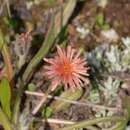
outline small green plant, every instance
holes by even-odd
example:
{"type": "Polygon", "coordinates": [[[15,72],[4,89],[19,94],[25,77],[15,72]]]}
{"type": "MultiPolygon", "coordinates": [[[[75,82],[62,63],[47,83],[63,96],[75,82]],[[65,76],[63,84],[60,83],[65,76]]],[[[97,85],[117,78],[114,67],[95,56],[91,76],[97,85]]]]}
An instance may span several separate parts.
{"type": "Polygon", "coordinates": [[[105,18],[103,13],[99,13],[98,15],[97,13],[96,20],[96,27],[99,28],[103,29],[104,30],[109,30],[110,29],[110,25],[109,24],[105,22],[105,18]]]}
{"type": "Polygon", "coordinates": [[[52,115],[53,111],[51,108],[52,107],[44,107],[42,111],[42,115],[44,118],[48,118],[52,115]]]}

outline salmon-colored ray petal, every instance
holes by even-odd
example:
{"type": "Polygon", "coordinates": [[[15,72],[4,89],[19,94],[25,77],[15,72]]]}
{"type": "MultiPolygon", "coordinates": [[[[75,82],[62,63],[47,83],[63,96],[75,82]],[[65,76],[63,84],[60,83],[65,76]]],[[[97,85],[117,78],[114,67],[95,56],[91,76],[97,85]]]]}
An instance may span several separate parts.
{"type": "Polygon", "coordinates": [[[67,49],[67,57],[69,60],[71,53],[71,46],[68,46],[67,49]]]}
{"type": "Polygon", "coordinates": [[[82,67],[78,67],[75,71],[76,72],[82,71],[83,73],[83,71],[86,72],[87,72],[87,69],[82,67]]]}
{"type": "Polygon", "coordinates": [[[56,68],[53,66],[44,66],[45,71],[46,70],[51,70],[49,71],[53,70],[52,71],[56,68]]]}
{"type": "Polygon", "coordinates": [[[43,73],[47,74],[49,76],[56,76],[57,75],[55,71],[48,71],[43,73]]]}
{"type": "Polygon", "coordinates": [[[55,79],[52,81],[51,87],[51,91],[54,91],[60,82],[59,80],[55,79]]]}
{"type": "Polygon", "coordinates": [[[81,53],[79,50],[78,52],[73,59],[75,61],[78,59],[81,53]]]}
{"type": "Polygon", "coordinates": [[[70,57],[70,61],[72,62],[75,52],[75,51],[76,50],[72,49],[70,57]]]}
{"type": "Polygon", "coordinates": [[[79,59],[75,60],[73,58],[72,63],[75,64],[87,64],[86,60],[79,59]]]}
{"type": "Polygon", "coordinates": [[[83,76],[80,75],[76,73],[73,73],[73,75],[74,75],[80,79],[84,82],[86,82],[87,84],[88,80],[88,79],[83,77],[83,76]]]}
{"type": "Polygon", "coordinates": [[[48,62],[48,63],[56,65],[57,63],[58,62],[54,59],[50,58],[51,59],[44,58],[44,61],[48,62]]]}
{"type": "Polygon", "coordinates": [[[67,51],[67,58],[71,61],[74,55],[75,51],[74,48],[73,50],[71,46],[68,46],[67,51]]]}
{"type": "Polygon", "coordinates": [[[86,76],[90,76],[89,75],[87,72],[77,72],[78,74],[86,76]]]}
{"type": "Polygon", "coordinates": [[[72,76],[70,76],[68,80],[68,85],[69,83],[70,88],[75,89],[76,87],[74,82],[72,78],[72,76]]]}
{"type": "Polygon", "coordinates": [[[73,78],[74,84],[75,82],[76,87],[80,88],[82,85],[83,84],[80,79],[75,76],[73,78]]]}
{"type": "Polygon", "coordinates": [[[57,45],[56,48],[57,46],[57,50],[58,56],[62,59],[64,56],[65,58],[65,51],[63,50],[57,45]]]}

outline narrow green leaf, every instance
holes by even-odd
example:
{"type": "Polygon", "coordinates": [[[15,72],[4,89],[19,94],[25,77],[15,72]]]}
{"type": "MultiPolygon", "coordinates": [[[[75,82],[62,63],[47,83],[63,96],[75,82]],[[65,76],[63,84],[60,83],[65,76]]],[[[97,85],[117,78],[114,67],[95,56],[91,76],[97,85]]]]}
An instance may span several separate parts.
{"type": "MultiPolygon", "coordinates": [[[[87,126],[91,126],[97,124],[101,122],[101,123],[110,122],[108,121],[115,122],[120,122],[125,121],[125,118],[123,117],[115,116],[112,116],[108,117],[104,117],[96,118],[88,120],[81,121],[69,126],[67,126],[63,128],[57,129],[60,130],[70,130],[82,128],[86,128],[87,126]]],[[[121,130],[120,128],[119,130],[121,130]]]]}
{"type": "Polygon", "coordinates": [[[12,125],[8,118],[5,114],[1,108],[0,106],[0,123],[3,127],[5,130],[14,130],[14,128],[13,123],[12,125]]]}
{"type": "Polygon", "coordinates": [[[11,111],[10,107],[11,95],[11,91],[9,83],[7,79],[5,78],[3,78],[0,84],[0,100],[3,110],[7,115],[10,120],[11,116],[11,111]]]}
{"type": "MultiPolygon", "coordinates": [[[[81,89],[77,89],[77,91],[76,89],[73,93],[72,90],[64,91],[66,92],[62,93],[60,97],[64,99],[71,100],[76,100],[80,98],[83,93],[83,90],[81,89]]],[[[53,110],[53,112],[67,109],[71,104],[69,103],[57,100],[53,102],[51,106],[51,107],[53,110]]]]}
{"type": "Polygon", "coordinates": [[[126,113],[126,119],[129,120],[130,120],[130,96],[126,96],[124,97],[122,103],[123,101],[123,105],[127,112],[126,113]]]}
{"type": "Polygon", "coordinates": [[[0,50],[1,50],[4,44],[3,35],[1,29],[0,31],[0,50]]]}

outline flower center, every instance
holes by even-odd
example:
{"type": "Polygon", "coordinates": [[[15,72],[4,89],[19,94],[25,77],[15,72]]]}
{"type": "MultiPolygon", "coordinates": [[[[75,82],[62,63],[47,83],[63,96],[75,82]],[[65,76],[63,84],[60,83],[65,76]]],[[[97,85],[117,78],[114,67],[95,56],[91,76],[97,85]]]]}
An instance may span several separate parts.
{"type": "Polygon", "coordinates": [[[66,64],[63,65],[63,73],[66,74],[72,73],[71,72],[71,65],[66,63],[66,64]]]}
{"type": "Polygon", "coordinates": [[[66,62],[67,63],[59,64],[58,68],[57,68],[60,75],[64,76],[68,76],[72,71],[72,67],[70,63],[66,62]]]}

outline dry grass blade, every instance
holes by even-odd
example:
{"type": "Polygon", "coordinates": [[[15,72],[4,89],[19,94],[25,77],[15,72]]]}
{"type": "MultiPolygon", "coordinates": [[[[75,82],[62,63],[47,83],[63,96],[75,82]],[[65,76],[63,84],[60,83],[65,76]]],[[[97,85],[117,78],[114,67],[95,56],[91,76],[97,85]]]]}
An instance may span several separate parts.
{"type": "MultiPolygon", "coordinates": [[[[70,100],[56,96],[52,97],[54,96],[48,95],[47,98],[52,99],[58,100],[64,102],[76,105],[85,106],[86,106],[98,109],[103,109],[116,112],[118,111],[118,109],[113,107],[109,107],[101,105],[92,104],[91,102],[80,102],[72,100],[70,100]]],[[[47,94],[36,92],[25,91],[26,94],[29,95],[41,97],[43,97],[47,94]]]]}
{"type": "Polygon", "coordinates": [[[47,97],[45,94],[44,96],[37,106],[36,106],[32,112],[33,115],[35,115],[39,110],[45,101],[46,101],[47,97]]]}
{"type": "Polygon", "coordinates": [[[68,120],[55,119],[49,118],[47,119],[43,119],[42,122],[45,122],[57,124],[62,124],[71,125],[77,122],[67,121],[68,120]]]}

